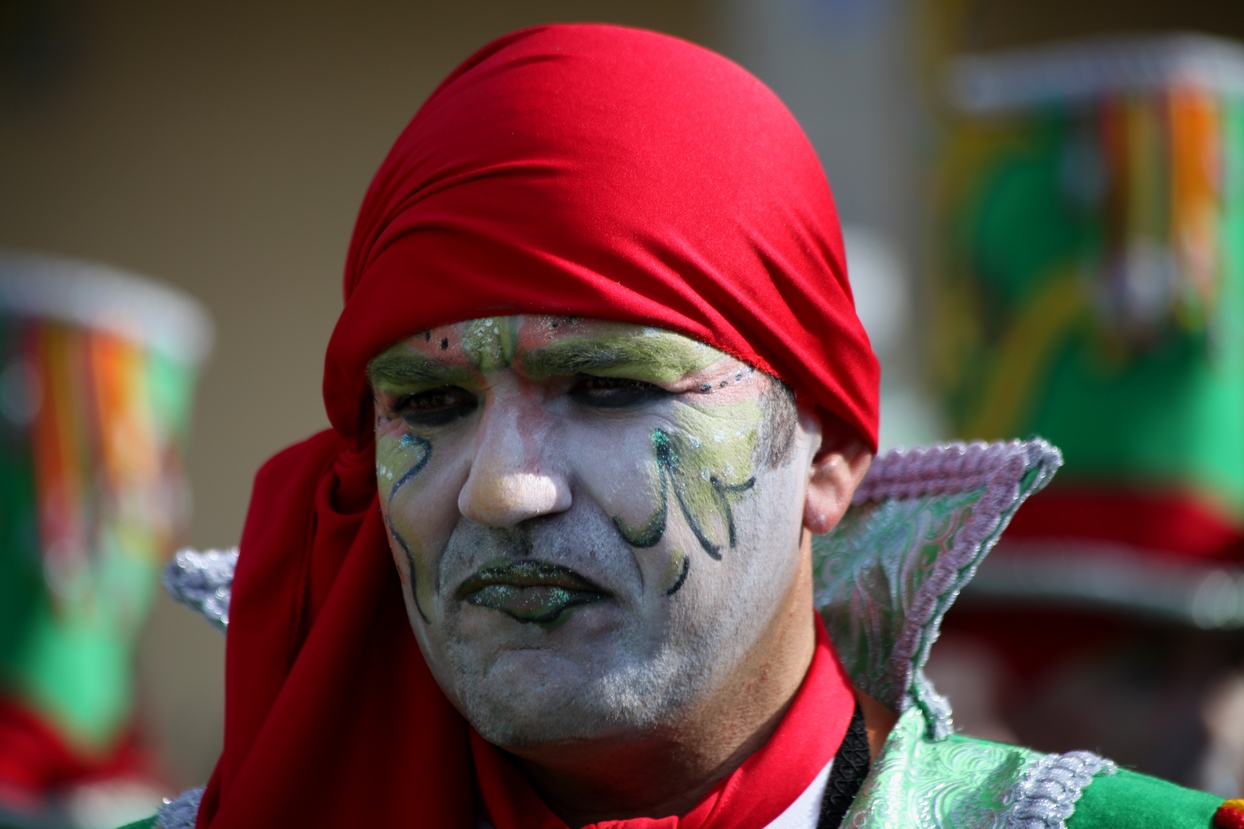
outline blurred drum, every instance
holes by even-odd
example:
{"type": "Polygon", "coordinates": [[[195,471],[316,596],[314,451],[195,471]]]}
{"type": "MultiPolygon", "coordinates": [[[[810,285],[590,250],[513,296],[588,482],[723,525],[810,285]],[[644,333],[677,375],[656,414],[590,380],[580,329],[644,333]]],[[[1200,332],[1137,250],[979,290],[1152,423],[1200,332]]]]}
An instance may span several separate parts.
{"type": "Polygon", "coordinates": [[[132,727],[134,647],[158,582],[158,572],[186,527],[190,504],[183,463],[196,372],[211,346],[212,329],[205,311],[184,295],[113,269],[70,260],[0,253],[0,803],[13,809],[74,782],[73,776],[117,765],[132,727]]]}
{"type": "Polygon", "coordinates": [[[937,195],[938,386],[956,435],[973,439],[1038,434],[1063,449],[1066,465],[1052,485],[1024,506],[947,620],[935,678],[965,677],[989,728],[1048,752],[1091,746],[1123,764],[1233,798],[1244,790],[1244,466],[1244,45],[1211,37],[1158,33],[1096,37],[957,58],[952,65],[953,112],[944,130],[937,195]]]}
{"type": "Polygon", "coordinates": [[[1201,36],[1156,35],[1079,41],[959,60],[952,75],[958,109],[947,136],[939,193],[939,379],[956,433],[978,439],[1038,433],[1062,448],[1067,464],[1055,484],[1021,512],[1009,534],[1078,539],[1157,550],[1200,562],[1236,560],[1244,545],[1244,234],[1244,46],[1201,36]]]}

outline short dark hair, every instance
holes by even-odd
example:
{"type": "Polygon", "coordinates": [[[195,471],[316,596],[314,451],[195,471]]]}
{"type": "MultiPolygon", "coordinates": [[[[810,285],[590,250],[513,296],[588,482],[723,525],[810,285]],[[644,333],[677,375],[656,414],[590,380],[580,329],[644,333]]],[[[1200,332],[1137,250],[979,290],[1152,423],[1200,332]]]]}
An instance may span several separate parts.
{"type": "Polygon", "coordinates": [[[756,457],[771,468],[781,465],[789,459],[793,443],[798,416],[795,391],[778,377],[769,376],[770,386],[762,395],[761,402],[763,421],[756,449],[756,457]]]}

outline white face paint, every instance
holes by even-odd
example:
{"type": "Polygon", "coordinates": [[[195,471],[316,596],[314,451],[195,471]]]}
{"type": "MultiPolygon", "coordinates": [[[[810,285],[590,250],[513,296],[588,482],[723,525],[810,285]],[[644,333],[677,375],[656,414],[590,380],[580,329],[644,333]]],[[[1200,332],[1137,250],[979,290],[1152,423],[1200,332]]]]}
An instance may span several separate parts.
{"type": "Polygon", "coordinates": [[[797,575],[805,493],[818,437],[795,422],[790,440],[764,425],[772,379],[723,353],[681,335],[637,325],[551,317],[502,317],[459,323],[419,334],[385,351],[370,365],[377,417],[377,473],[382,507],[417,642],[443,690],[487,740],[510,749],[598,739],[629,739],[679,722],[737,677],[776,619],[792,611],[788,598],[797,575]]]}

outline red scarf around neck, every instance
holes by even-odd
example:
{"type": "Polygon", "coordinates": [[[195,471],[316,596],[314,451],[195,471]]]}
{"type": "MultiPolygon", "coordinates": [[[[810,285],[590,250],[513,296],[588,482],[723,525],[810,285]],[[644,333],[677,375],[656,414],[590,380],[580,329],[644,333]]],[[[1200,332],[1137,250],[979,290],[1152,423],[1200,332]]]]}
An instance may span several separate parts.
{"type": "MultiPolygon", "coordinates": [[[[770,740],[705,795],[686,815],[601,821],[582,829],[762,829],[776,819],[804,792],[840,748],[856,704],[846,674],[830,644],[823,623],[817,618],[817,644],[809,670],[792,704],[770,740]]],[[[490,821],[496,829],[569,829],[567,824],[551,812],[505,753],[488,743],[472,730],[471,745],[478,788],[490,821]]]]}

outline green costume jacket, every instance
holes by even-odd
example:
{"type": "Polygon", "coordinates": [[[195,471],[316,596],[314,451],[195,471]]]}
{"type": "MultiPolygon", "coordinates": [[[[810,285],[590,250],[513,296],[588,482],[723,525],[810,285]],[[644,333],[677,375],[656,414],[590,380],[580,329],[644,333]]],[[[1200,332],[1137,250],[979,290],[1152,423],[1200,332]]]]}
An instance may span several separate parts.
{"type": "MultiPolygon", "coordinates": [[[[1048,754],[954,734],[949,706],[922,673],[944,615],[1024,498],[1044,486],[1062,461],[1058,451],[1040,441],[991,444],[952,444],[910,451],[892,450],[876,460],[838,529],[813,543],[816,600],[839,655],[857,687],[901,714],[842,823],[851,829],[1208,829],[1222,799],[1129,771],[1089,752],[1048,754]]],[[[223,624],[228,609],[219,607],[218,585],[209,572],[220,562],[179,557],[171,574],[173,594],[223,624]]],[[[158,817],[125,828],[192,829],[200,792],[192,790],[165,807],[158,817]]]]}

